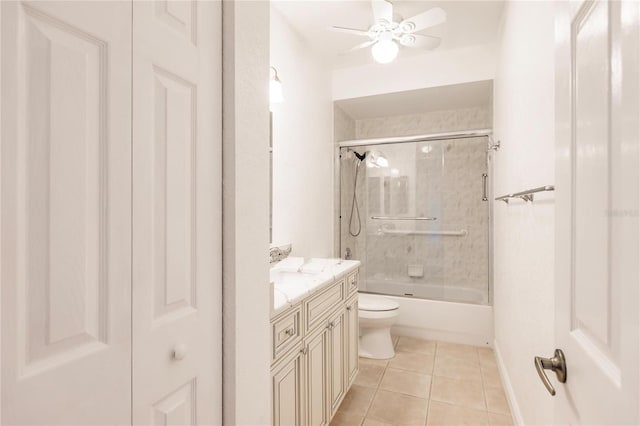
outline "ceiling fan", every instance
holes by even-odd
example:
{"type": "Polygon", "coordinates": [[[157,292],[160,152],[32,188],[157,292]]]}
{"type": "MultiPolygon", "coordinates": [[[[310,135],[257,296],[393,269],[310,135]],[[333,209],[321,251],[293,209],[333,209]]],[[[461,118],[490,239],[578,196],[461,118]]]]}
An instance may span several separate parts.
{"type": "Polygon", "coordinates": [[[446,21],[446,12],[437,6],[410,18],[397,22],[393,21],[393,5],[387,0],[371,0],[374,22],[367,30],[354,29],[337,26],[329,27],[333,31],[369,37],[369,40],[354,46],[349,52],[372,46],[372,55],[378,63],[388,63],[394,60],[398,53],[400,46],[425,49],[429,50],[437,47],[441,41],[439,37],[417,34],[416,32],[438,25],[446,21]]]}

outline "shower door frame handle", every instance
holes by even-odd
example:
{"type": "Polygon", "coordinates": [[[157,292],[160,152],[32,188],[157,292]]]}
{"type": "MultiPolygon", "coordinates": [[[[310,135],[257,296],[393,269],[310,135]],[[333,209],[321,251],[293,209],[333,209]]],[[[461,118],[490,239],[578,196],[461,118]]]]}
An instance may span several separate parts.
{"type": "Polygon", "coordinates": [[[488,175],[487,173],[483,173],[482,176],[483,194],[482,201],[488,201],[487,192],[487,181],[488,175]]]}

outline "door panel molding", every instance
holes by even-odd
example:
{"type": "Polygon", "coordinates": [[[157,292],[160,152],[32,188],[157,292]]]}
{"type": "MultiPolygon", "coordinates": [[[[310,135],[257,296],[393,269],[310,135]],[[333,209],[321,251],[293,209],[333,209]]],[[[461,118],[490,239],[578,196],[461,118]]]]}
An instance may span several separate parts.
{"type": "Polygon", "coordinates": [[[595,1],[557,2],[556,41],[556,224],[555,301],[556,347],[565,352],[567,367],[567,382],[556,385],[555,420],[557,424],[637,424],[640,417],[637,406],[640,378],[638,362],[640,351],[639,308],[640,208],[640,130],[637,125],[639,116],[640,5],[635,2],[595,1]]]}
{"type": "Polygon", "coordinates": [[[1,216],[2,346],[2,424],[127,424],[131,417],[131,151],[131,5],[124,2],[11,2],[2,2],[1,42],[2,72],[1,216]]]}

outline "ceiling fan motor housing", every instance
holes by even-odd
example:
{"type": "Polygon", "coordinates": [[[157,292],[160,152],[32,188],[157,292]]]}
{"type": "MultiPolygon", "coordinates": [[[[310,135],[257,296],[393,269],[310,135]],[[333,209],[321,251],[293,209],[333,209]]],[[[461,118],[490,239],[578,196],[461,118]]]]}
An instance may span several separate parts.
{"type": "Polygon", "coordinates": [[[372,50],[383,41],[389,48],[394,47],[397,55],[397,45],[430,50],[436,48],[440,43],[441,38],[417,33],[415,32],[438,25],[446,21],[446,12],[438,6],[404,20],[399,16],[393,14],[393,6],[388,0],[371,0],[374,16],[374,24],[370,26],[368,30],[361,30],[342,27],[332,27],[332,30],[360,35],[368,36],[370,40],[354,47],[350,51],[373,46],[372,50]],[[390,46],[389,42],[394,42],[395,46],[390,46]]]}

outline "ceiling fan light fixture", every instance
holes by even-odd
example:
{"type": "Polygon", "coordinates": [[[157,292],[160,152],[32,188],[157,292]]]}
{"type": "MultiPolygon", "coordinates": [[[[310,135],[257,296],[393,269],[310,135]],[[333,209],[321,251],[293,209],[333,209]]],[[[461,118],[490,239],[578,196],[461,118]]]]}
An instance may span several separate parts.
{"type": "Polygon", "coordinates": [[[399,16],[393,14],[393,5],[390,0],[370,0],[373,13],[373,23],[368,30],[334,26],[330,29],[334,31],[368,37],[368,40],[353,47],[345,53],[371,47],[371,53],[375,61],[381,64],[387,64],[391,62],[397,57],[400,47],[406,47],[427,50],[432,50],[440,46],[441,38],[433,35],[418,34],[417,32],[439,25],[446,22],[447,13],[441,7],[434,7],[404,20],[399,16]]]}
{"type": "Polygon", "coordinates": [[[386,64],[391,62],[397,57],[399,49],[398,45],[395,41],[391,40],[387,40],[384,39],[379,41],[372,47],[371,52],[373,57],[375,61],[382,64],[386,64]]]}

